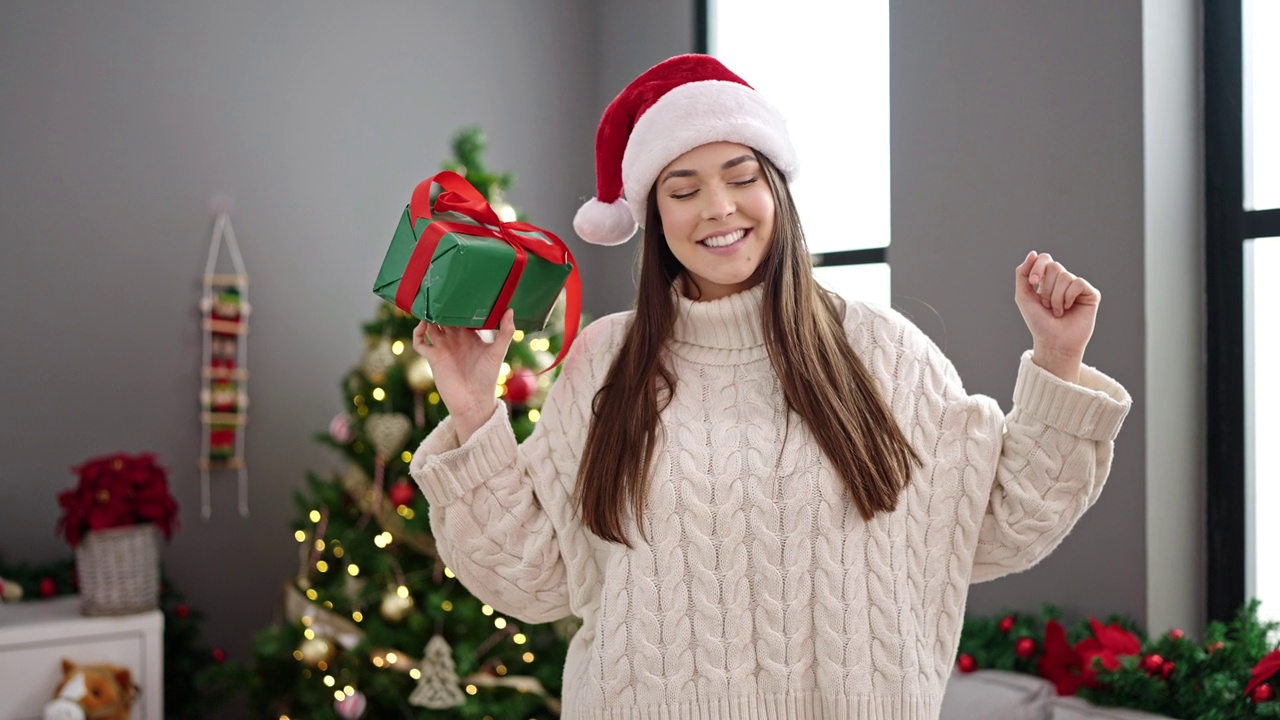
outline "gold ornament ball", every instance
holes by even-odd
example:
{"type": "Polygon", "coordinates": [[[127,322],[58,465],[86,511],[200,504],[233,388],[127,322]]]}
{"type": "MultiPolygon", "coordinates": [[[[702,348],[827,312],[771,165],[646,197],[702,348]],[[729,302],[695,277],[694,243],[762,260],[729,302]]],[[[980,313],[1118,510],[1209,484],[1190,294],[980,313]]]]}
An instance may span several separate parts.
{"type": "Polygon", "coordinates": [[[302,662],[311,667],[315,667],[322,662],[330,662],[334,655],[334,645],[327,639],[319,635],[309,639],[304,639],[299,648],[302,662]]]}
{"type": "Polygon", "coordinates": [[[385,593],[382,599],[380,610],[382,616],[387,620],[393,622],[398,622],[404,619],[412,610],[415,604],[412,597],[401,597],[393,587],[385,593]]]}
{"type": "Polygon", "coordinates": [[[423,393],[435,388],[434,379],[432,370],[429,363],[425,357],[419,357],[409,364],[406,373],[407,382],[413,390],[423,393]]]}

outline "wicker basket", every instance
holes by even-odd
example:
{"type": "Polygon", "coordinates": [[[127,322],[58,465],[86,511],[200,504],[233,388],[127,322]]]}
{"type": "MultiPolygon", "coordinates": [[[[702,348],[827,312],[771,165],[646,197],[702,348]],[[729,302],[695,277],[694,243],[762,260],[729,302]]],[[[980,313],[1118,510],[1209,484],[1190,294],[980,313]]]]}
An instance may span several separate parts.
{"type": "Polygon", "coordinates": [[[89,532],[76,550],[76,563],[83,615],[123,615],[147,611],[158,607],[160,587],[160,537],[158,527],[149,523],[89,532]]]}

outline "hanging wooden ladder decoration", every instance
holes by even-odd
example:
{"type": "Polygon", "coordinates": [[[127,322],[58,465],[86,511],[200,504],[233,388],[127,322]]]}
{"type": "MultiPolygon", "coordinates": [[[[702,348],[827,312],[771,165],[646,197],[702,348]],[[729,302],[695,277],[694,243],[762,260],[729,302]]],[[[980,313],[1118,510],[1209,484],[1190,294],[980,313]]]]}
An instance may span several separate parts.
{"type": "Polygon", "coordinates": [[[248,279],[228,214],[224,209],[216,215],[203,282],[203,294],[200,306],[203,332],[202,378],[203,386],[201,393],[202,452],[198,462],[201,473],[202,516],[207,521],[211,516],[211,474],[221,471],[237,471],[239,481],[239,512],[242,517],[248,517],[248,477],[244,454],[248,399],[247,338],[250,307],[248,300],[248,279]],[[224,241],[235,273],[218,275],[217,268],[224,241]]]}

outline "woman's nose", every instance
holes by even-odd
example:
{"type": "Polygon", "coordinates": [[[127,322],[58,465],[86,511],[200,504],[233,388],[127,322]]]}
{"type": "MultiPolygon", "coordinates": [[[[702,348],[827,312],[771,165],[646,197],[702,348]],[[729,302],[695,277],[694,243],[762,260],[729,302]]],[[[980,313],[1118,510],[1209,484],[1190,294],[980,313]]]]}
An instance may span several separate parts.
{"type": "Polygon", "coordinates": [[[724,188],[714,188],[707,191],[704,195],[706,199],[703,209],[703,218],[709,220],[717,220],[731,215],[736,208],[732,197],[724,188]]]}

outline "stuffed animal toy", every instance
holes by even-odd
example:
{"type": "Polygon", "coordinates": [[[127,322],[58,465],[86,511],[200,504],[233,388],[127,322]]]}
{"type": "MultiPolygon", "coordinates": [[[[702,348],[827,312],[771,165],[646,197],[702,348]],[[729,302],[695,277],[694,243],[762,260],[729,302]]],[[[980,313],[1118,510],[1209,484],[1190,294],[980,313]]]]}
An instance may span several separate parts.
{"type": "Polygon", "coordinates": [[[64,658],[62,662],[64,677],[54,693],[54,699],[44,707],[43,720],[128,720],[132,705],[139,693],[138,688],[134,685],[128,668],[106,664],[78,665],[64,658]]]}

